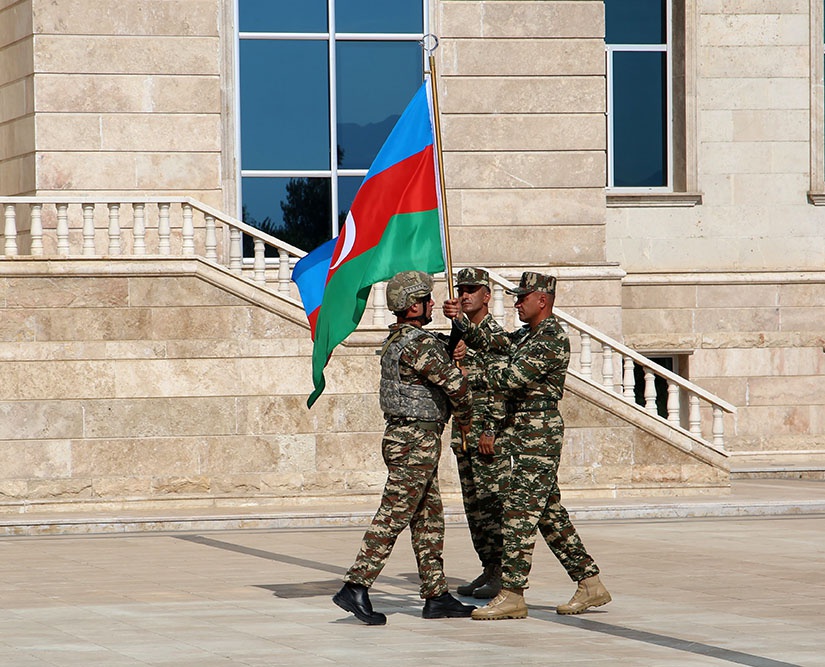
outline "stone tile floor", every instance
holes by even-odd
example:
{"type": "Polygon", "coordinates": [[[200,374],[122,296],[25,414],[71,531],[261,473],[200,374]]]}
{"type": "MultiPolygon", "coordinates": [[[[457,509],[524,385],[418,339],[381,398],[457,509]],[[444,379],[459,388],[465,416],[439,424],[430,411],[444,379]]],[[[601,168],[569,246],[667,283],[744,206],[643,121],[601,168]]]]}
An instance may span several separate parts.
{"type": "MultiPolygon", "coordinates": [[[[752,500],[772,509],[765,514],[748,516],[703,515],[698,518],[651,517],[649,512],[612,519],[577,518],[577,525],[587,546],[600,565],[614,602],[575,618],[556,615],[554,605],[567,600],[575,589],[544,544],[538,544],[527,600],[531,615],[525,620],[479,622],[466,619],[422,620],[414,561],[407,534],[402,535],[372,594],[375,607],[389,615],[387,627],[365,627],[330,601],[359,546],[363,526],[340,526],[0,537],[0,665],[11,667],[54,665],[63,667],[157,665],[191,667],[298,665],[302,666],[479,665],[686,666],[745,665],[762,667],[825,666],[825,516],[816,501],[825,500],[825,483],[767,484],[752,500]],[[807,509],[776,514],[782,496],[807,509]]],[[[450,523],[446,531],[445,566],[452,587],[478,572],[465,525],[450,523]]]]}

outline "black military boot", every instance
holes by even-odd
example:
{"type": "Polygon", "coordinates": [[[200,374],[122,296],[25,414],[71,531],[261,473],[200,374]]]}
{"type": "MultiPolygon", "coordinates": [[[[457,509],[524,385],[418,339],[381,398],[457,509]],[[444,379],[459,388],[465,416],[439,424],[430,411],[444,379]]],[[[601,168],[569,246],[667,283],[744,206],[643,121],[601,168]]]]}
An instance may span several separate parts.
{"type": "Polygon", "coordinates": [[[470,605],[466,605],[454,598],[449,592],[445,592],[437,597],[426,599],[422,613],[422,617],[426,619],[453,618],[459,618],[470,617],[473,611],[477,607],[470,605]]]}
{"type": "Polygon", "coordinates": [[[333,602],[343,609],[354,614],[362,622],[369,625],[382,625],[386,624],[386,616],[378,612],[374,612],[368,595],[368,588],[363,585],[346,582],[340,591],[333,596],[333,602]]]}

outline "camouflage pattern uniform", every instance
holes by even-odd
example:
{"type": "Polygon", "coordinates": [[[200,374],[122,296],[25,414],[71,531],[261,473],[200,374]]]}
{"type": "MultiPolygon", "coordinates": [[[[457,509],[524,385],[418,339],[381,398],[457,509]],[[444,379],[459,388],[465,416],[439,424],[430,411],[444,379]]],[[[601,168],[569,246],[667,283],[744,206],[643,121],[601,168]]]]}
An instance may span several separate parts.
{"type": "MultiPolygon", "coordinates": [[[[486,365],[494,358],[508,351],[511,344],[507,334],[488,312],[478,325],[489,345],[485,351],[468,350],[467,356],[462,362],[468,373],[468,379],[473,396],[472,431],[464,438],[454,422],[451,435],[451,447],[455,453],[465,512],[473,545],[483,567],[500,566],[502,553],[502,503],[499,486],[510,470],[510,457],[497,446],[494,455],[485,455],[478,452],[478,441],[483,431],[493,432],[496,439],[503,428],[506,416],[504,395],[489,388],[486,377],[486,365]]],[[[463,269],[458,275],[456,285],[490,285],[486,270],[463,269]]]]}
{"type": "MultiPolygon", "coordinates": [[[[508,398],[508,418],[497,444],[513,455],[513,466],[504,492],[502,587],[509,589],[527,588],[537,529],[574,582],[599,574],[599,569],[586,550],[561,502],[557,474],[563,441],[564,425],[557,403],[562,398],[570,351],[568,337],[552,314],[533,329],[526,325],[508,334],[512,344],[509,358],[494,360],[488,366],[487,375],[491,388],[505,392],[508,398]]],[[[555,292],[555,279],[547,285],[540,280],[551,278],[527,271],[522,277],[521,293],[540,290],[555,292]]],[[[465,319],[467,330],[465,337],[468,346],[483,349],[490,344],[488,334],[465,319]]]]}
{"type": "MultiPolygon", "coordinates": [[[[370,587],[383,569],[399,534],[409,525],[421,583],[420,594],[423,599],[435,597],[449,590],[443,570],[444,517],[437,476],[441,449],[441,437],[449,412],[443,418],[431,421],[385,413],[386,427],[382,444],[382,454],[388,470],[388,476],[379,508],[363,538],[362,545],[354,563],[345,576],[344,581],[370,587]]],[[[409,385],[422,385],[438,388],[451,404],[455,420],[465,424],[469,422],[472,405],[472,395],[466,380],[460,371],[451,361],[444,345],[434,334],[408,324],[391,325],[387,343],[395,336],[414,334],[402,349],[398,363],[398,372],[402,382],[409,385]]]]}

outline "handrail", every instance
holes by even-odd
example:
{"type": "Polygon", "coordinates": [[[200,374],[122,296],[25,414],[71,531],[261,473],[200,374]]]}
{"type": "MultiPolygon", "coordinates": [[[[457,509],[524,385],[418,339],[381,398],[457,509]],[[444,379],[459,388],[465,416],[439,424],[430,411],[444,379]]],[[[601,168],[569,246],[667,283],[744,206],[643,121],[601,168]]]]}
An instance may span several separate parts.
{"type": "MultiPolygon", "coordinates": [[[[597,330],[560,309],[554,307],[553,312],[568,332],[573,329],[579,336],[578,368],[575,372],[586,381],[597,384],[593,376],[593,359],[592,340],[596,340],[601,346],[602,363],[601,367],[602,387],[611,391],[628,403],[636,404],[636,393],[634,363],[644,368],[644,410],[659,418],[656,402],[655,377],[665,379],[668,388],[666,421],[672,426],[683,430],[695,437],[702,439],[701,400],[710,406],[712,415],[712,445],[720,450],[724,449],[724,433],[723,412],[734,414],[737,407],[656,363],[609,336],[597,330]],[[682,425],[682,394],[687,397],[687,430],[682,425]],[[621,360],[619,373],[614,367],[617,360],[621,360]]],[[[492,313],[500,322],[504,322],[503,291],[516,287],[513,283],[493,271],[488,271],[492,284],[492,313]]]]}
{"type": "MultiPolygon", "coordinates": [[[[199,201],[187,196],[111,197],[113,196],[44,196],[0,197],[4,220],[0,259],[15,257],[24,252],[32,257],[45,256],[71,257],[86,256],[104,257],[157,255],[186,257],[198,255],[223,265],[231,272],[262,287],[274,290],[298,304],[299,296],[290,278],[293,266],[306,252],[199,201]],[[252,238],[254,256],[251,261],[243,256],[242,235],[252,238]],[[268,246],[279,256],[270,260],[265,257],[268,246]]],[[[643,409],[657,419],[655,378],[662,378],[667,384],[667,423],[703,440],[701,401],[710,407],[712,446],[721,450],[724,446],[723,412],[736,413],[733,405],[648,359],[623,344],[559,309],[553,311],[567,330],[577,334],[571,370],[588,382],[599,385],[636,407],[635,364],[644,369],[643,409]],[[592,340],[596,340],[601,349],[593,351],[592,340]],[[683,396],[688,400],[683,414],[683,396]],[[601,363],[593,365],[601,353],[601,363]]],[[[385,326],[385,284],[379,283],[373,288],[371,302],[372,318],[365,318],[362,328],[369,329],[385,326]]],[[[514,287],[513,283],[490,270],[493,292],[492,313],[500,322],[504,322],[504,290],[514,287]]]]}
{"type": "Polygon", "coordinates": [[[23,252],[32,257],[57,255],[61,257],[130,255],[191,256],[199,253],[208,260],[219,262],[235,274],[245,277],[262,286],[274,284],[282,295],[297,294],[290,280],[292,267],[306,252],[199,201],[187,196],[49,196],[0,197],[4,220],[0,258],[17,256],[23,252]],[[255,256],[251,261],[243,257],[243,235],[251,237],[255,256]],[[277,259],[266,259],[266,247],[278,254],[277,259]]]}

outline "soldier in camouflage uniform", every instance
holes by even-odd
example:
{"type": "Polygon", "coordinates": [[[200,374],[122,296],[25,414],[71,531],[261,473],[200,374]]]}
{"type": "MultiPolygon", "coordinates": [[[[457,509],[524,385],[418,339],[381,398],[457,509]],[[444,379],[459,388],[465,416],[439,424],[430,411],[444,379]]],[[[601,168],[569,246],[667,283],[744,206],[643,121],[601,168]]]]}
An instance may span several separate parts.
{"type": "Polygon", "coordinates": [[[472,581],[457,588],[458,594],[488,599],[496,596],[501,588],[502,535],[501,531],[502,509],[500,485],[509,472],[510,457],[494,445],[497,433],[502,430],[506,413],[503,393],[490,391],[486,378],[486,365],[491,358],[508,351],[510,344],[507,334],[489,313],[488,305],[491,297],[488,271],[476,268],[464,268],[457,274],[456,285],[462,310],[475,325],[485,330],[490,349],[483,351],[468,350],[463,362],[473,395],[473,412],[471,432],[465,437],[454,421],[451,442],[456,458],[465,512],[473,545],[484,571],[472,581]]]}
{"type": "MultiPolygon", "coordinates": [[[[532,272],[524,272],[518,288],[510,292],[516,296],[516,309],[525,326],[510,334],[512,345],[509,358],[490,363],[487,373],[490,387],[507,392],[509,417],[499,442],[513,456],[513,467],[504,496],[504,550],[501,593],[487,605],[473,612],[472,617],[477,620],[492,620],[527,617],[523,593],[527,585],[537,530],[541,533],[551,550],[578,586],[570,601],[557,607],[558,614],[576,614],[609,602],[611,597],[599,578],[599,569],[585,548],[560,501],[557,474],[565,427],[557,406],[562,397],[570,351],[568,338],[553,314],[556,278],[532,272]]],[[[466,330],[465,339],[470,347],[483,349],[487,344],[484,332],[463,317],[458,323],[466,330]]],[[[456,301],[445,302],[444,311],[447,317],[458,317],[460,313],[456,301]]]]}
{"type": "Polygon", "coordinates": [[[437,478],[441,447],[441,435],[452,410],[454,419],[465,432],[469,431],[472,405],[472,395],[465,377],[451,361],[443,341],[421,327],[431,322],[433,277],[417,270],[398,273],[387,284],[387,306],[397,316],[381,351],[380,404],[387,420],[381,450],[389,473],[380,506],[364,538],[355,562],[344,577],[345,584],[332,600],[368,625],[386,624],[386,615],[373,611],[367,591],[381,572],[400,533],[409,525],[421,583],[420,594],[425,601],[423,618],[469,617],[475,607],[463,604],[449,593],[443,569],[444,514],[437,478]]]}

